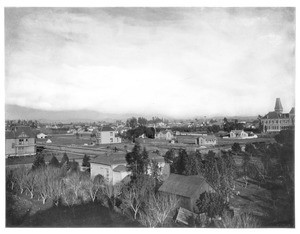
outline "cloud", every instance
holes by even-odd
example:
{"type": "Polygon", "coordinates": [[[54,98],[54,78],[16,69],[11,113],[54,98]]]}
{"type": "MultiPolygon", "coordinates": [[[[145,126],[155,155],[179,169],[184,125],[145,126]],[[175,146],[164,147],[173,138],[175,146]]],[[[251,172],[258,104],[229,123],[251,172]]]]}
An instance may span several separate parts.
{"type": "Polygon", "coordinates": [[[6,22],[6,87],[6,103],[51,110],[87,109],[115,113],[163,114],[178,117],[221,114],[262,114],[273,108],[275,97],[280,97],[288,109],[294,105],[295,61],[294,51],[295,47],[295,33],[294,10],[287,8],[266,8],[262,9],[248,8],[109,8],[73,9],[41,8],[26,10],[15,8],[7,8],[5,12],[6,22]]]}

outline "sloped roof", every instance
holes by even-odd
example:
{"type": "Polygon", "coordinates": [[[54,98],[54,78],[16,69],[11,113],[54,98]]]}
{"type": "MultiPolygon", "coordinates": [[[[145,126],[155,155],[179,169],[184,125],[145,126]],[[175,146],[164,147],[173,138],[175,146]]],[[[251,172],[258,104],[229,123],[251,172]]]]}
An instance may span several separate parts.
{"type": "MultiPolygon", "coordinates": [[[[123,152],[114,152],[101,155],[97,156],[97,157],[90,160],[91,163],[95,163],[99,164],[110,165],[127,164],[126,159],[126,157],[125,159],[127,153],[122,151],[123,152]]],[[[164,158],[156,153],[148,152],[149,158],[150,159],[152,159],[159,163],[162,162],[164,162],[164,158]]]]}
{"type": "Polygon", "coordinates": [[[213,135],[208,135],[204,136],[199,136],[199,138],[201,138],[209,140],[216,140],[217,138],[213,135]]]}
{"type": "Polygon", "coordinates": [[[187,197],[194,197],[194,195],[198,195],[199,188],[203,187],[207,183],[203,177],[199,175],[193,176],[187,176],[175,174],[170,174],[170,175],[165,181],[159,189],[159,191],[177,195],[187,197]]]}
{"type": "Polygon", "coordinates": [[[295,114],[295,108],[293,107],[290,111],[289,113],[291,114],[295,114]]]}
{"type": "Polygon", "coordinates": [[[24,126],[16,126],[15,128],[10,131],[6,131],[5,135],[6,137],[6,139],[15,139],[25,137],[31,138],[35,138],[36,136],[34,132],[32,131],[30,127],[24,126]]]}
{"type": "Polygon", "coordinates": [[[102,126],[104,127],[100,128],[100,131],[116,131],[114,129],[109,126],[102,126]]]}
{"type": "Polygon", "coordinates": [[[127,163],[125,158],[126,154],[126,152],[116,152],[114,153],[110,153],[97,156],[97,157],[90,160],[91,163],[94,163],[108,165],[125,164],[127,163]]]}
{"type": "Polygon", "coordinates": [[[113,171],[118,172],[122,172],[127,171],[127,170],[126,166],[122,165],[119,165],[113,169],[113,171]]]}
{"type": "Polygon", "coordinates": [[[274,111],[270,112],[261,119],[276,119],[285,118],[289,118],[289,113],[278,113],[274,111]]]}

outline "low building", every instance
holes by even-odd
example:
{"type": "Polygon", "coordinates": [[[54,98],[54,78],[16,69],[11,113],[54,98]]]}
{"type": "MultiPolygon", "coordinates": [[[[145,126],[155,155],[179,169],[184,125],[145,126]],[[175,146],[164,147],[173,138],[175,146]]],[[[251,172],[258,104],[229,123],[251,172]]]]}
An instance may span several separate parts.
{"type": "Polygon", "coordinates": [[[47,135],[43,133],[39,133],[38,135],[37,133],[37,138],[40,139],[44,139],[48,136],[47,135]]]}
{"type": "Polygon", "coordinates": [[[22,126],[17,126],[12,129],[13,130],[7,131],[5,133],[5,153],[6,157],[15,156],[25,156],[36,155],[36,136],[30,127],[22,126]]]}
{"type": "Polygon", "coordinates": [[[217,138],[213,135],[209,135],[205,136],[201,136],[196,138],[195,142],[197,145],[204,146],[213,146],[217,144],[217,138]]]}
{"type": "Polygon", "coordinates": [[[172,131],[166,130],[162,130],[164,131],[161,131],[156,134],[155,133],[155,138],[158,139],[162,139],[170,141],[171,140],[174,138],[174,133],[173,135],[172,131]]]}
{"type": "Polygon", "coordinates": [[[195,205],[196,207],[196,202],[199,198],[201,193],[208,192],[214,192],[214,190],[206,181],[203,177],[199,175],[193,176],[187,176],[175,174],[170,174],[170,175],[164,182],[159,189],[159,192],[163,193],[176,195],[179,199],[179,206],[194,212],[195,205]]]}
{"type": "MultiPolygon", "coordinates": [[[[91,159],[90,163],[91,177],[92,179],[99,174],[103,176],[105,179],[106,183],[114,185],[118,183],[122,182],[123,179],[129,175],[130,175],[130,173],[127,169],[127,163],[125,158],[126,154],[126,152],[111,152],[106,154],[100,155],[95,158],[91,159]]],[[[164,171],[165,165],[164,158],[158,155],[153,153],[149,153],[149,159],[154,160],[158,163],[158,166],[161,174],[162,174],[166,171],[164,171]]],[[[151,167],[149,167],[149,169],[148,173],[151,173],[151,167]]]]}
{"type": "Polygon", "coordinates": [[[106,144],[121,143],[121,139],[120,137],[116,137],[117,131],[108,126],[104,126],[97,130],[94,130],[93,132],[96,136],[96,143],[99,144],[106,144]]]}
{"type": "Polygon", "coordinates": [[[290,129],[294,128],[295,112],[295,108],[293,107],[290,111],[289,113],[281,113],[283,112],[283,108],[279,97],[276,100],[274,111],[270,112],[261,119],[261,122],[263,126],[263,131],[266,132],[279,132],[282,130],[290,129]]]}
{"type": "Polygon", "coordinates": [[[232,130],[230,133],[230,138],[242,138],[240,139],[246,138],[248,137],[248,133],[244,132],[246,131],[240,130],[232,130]]]}

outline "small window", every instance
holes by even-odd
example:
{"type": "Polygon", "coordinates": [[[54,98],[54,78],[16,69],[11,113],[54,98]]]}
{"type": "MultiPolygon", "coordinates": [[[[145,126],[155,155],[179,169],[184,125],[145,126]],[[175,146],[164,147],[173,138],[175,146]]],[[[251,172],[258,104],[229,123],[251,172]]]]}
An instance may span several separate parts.
{"type": "Polygon", "coordinates": [[[113,132],[110,132],[110,136],[113,136],[113,132]]]}
{"type": "Polygon", "coordinates": [[[110,138],[110,142],[113,143],[113,138],[110,138]]]}

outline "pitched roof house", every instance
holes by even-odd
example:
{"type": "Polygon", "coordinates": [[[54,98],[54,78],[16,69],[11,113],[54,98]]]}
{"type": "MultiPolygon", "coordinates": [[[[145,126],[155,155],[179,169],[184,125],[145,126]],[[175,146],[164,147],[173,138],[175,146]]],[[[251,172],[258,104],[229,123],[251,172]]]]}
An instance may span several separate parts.
{"type": "Polygon", "coordinates": [[[13,156],[20,156],[35,155],[36,153],[36,136],[34,132],[32,131],[30,127],[24,126],[17,126],[12,129],[13,130],[7,131],[5,133],[5,153],[6,157],[13,156]]]}
{"type": "Polygon", "coordinates": [[[211,187],[201,175],[191,176],[187,176],[175,174],[170,174],[170,175],[164,182],[159,189],[159,192],[176,195],[179,199],[179,205],[182,207],[191,211],[193,211],[195,207],[197,199],[199,199],[200,194],[204,193],[205,192],[214,192],[213,188],[211,187]]]}
{"type": "Polygon", "coordinates": [[[172,140],[174,138],[174,134],[170,131],[168,130],[164,130],[159,132],[155,135],[155,138],[160,139],[168,140],[172,140]]]}
{"type": "Polygon", "coordinates": [[[217,144],[217,138],[213,135],[209,135],[205,136],[201,136],[196,138],[195,142],[197,145],[204,146],[213,146],[217,144]]]}
{"type": "Polygon", "coordinates": [[[248,137],[248,133],[244,132],[246,131],[240,130],[232,130],[230,133],[230,138],[246,138],[248,137]]]}

